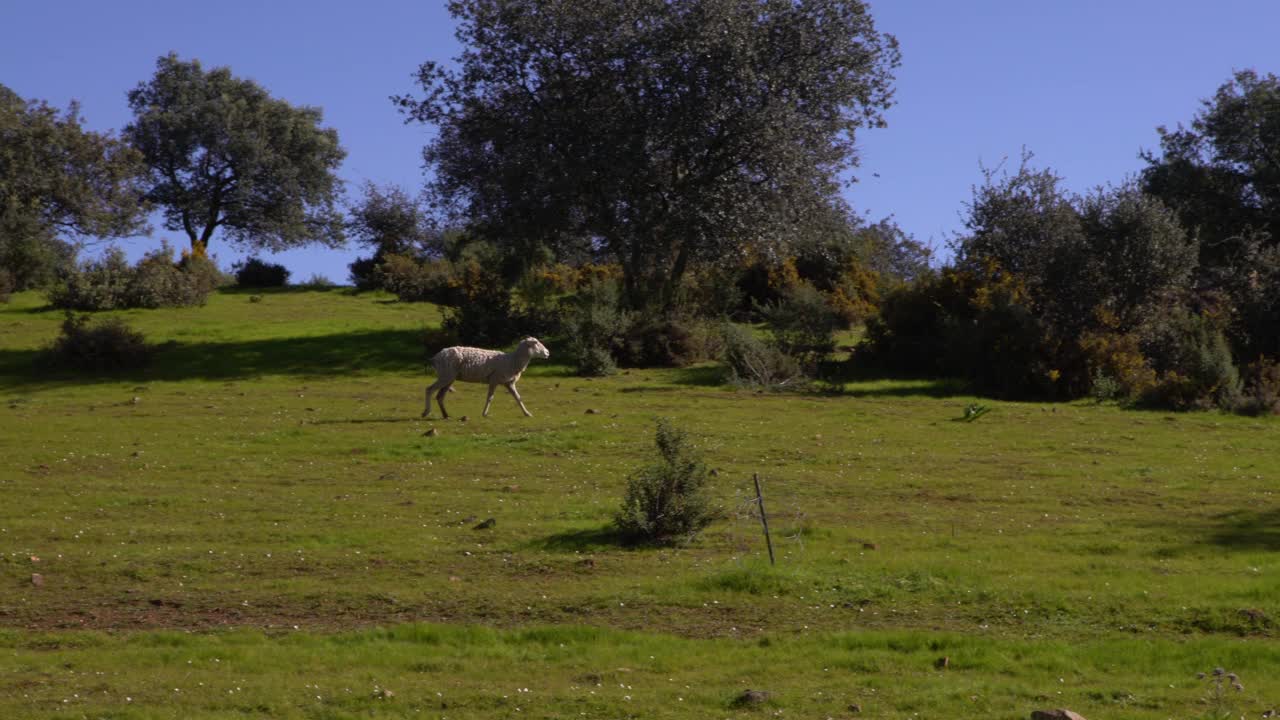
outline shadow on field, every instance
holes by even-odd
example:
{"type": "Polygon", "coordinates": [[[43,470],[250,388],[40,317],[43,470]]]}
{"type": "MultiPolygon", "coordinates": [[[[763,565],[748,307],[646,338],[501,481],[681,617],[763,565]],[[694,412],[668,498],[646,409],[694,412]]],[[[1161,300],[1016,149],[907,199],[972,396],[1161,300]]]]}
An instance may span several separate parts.
{"type": "Polygon", "coordinates": [[[1209,528],[1208,540],[1214,544],[1233,549],[1248,550],[1280,551],[1280,510],[1270,510],[1261,512],[1241,510],[1220,514],[1213,519],[1217,524],[1209,528]]]}
{"type": "Polygon", "coordinates": [[[551,535],[531,543],[536,549],[553,552],[584,552],[630,546],[624,537],[613,525],[607,525],[597,528],[568,531],[551,535]]]}
{"type": "Polygon", "coordinates": [[[332,334],[320,336],[221,342],[170,342],[159,345],[147,366],[138,370],[89,375],[67,371],[52,371],[40,367],[40,352],[33,350],[0,350],[0,374],[7,375],[0,382],[12,386],[39,385],[53,382],[178,381],[190,379],[221,380],[245,379],[266,375],[324,376],[392,372],[423,373],[425,366],[420,330],[412,329],[389,329],[332,334]]]}

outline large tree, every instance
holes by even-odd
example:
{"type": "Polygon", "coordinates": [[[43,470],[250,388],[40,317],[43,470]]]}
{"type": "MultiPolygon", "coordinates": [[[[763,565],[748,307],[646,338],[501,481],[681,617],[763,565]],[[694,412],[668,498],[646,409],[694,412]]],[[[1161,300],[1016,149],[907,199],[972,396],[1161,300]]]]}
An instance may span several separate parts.
{"type": "Polygon", "coordinates": [[[254,81],[236,77],[225,67],[204,70],[199,61],[183,61],[173,54],[159,58],[154,77],[131,91],[127,98],[136,118],[125,130],[125,136],[142,153],[150,169],[150,199],[163,209],[167,229],[186,232],[193,252],[203,255],[217,230],[238,245],[275,251],[315,242],[335,247],[343,242],[343,220],[337,205],[342,187],[336,171],[345,155],[334,129],[323,127],[321,109],[306,106],[298,107],[272,97],[254,81]]]}
{"type": "Polygon", "coordinates": [[[1256,238],[1265,245],[1280,245],[1280,78],[1273,74],[1260,75],[1250,69],[1236,72],[1231,80],[1221,86],[1213,97],[1202,101],[1202,108],[1188,127],[1159,128],[1161,153],[1143,152],[1147,165],[1142,176],[1144,188],[1178,211],[1182,223],[1200,235],[1202,271],[1213,272],[1218,266],[1235,264],[1242,254],[1241,244],[1256,238]]]}
{"type": "Polygon", "coordinates": [[[829,216],[847,171],[857,165],[856,130],[881,124],[892,97],[892,72],[900,60],[896,40],[877,31],[864,1],[853,0],[452,0],[449,5],[464,50],[452,69],[431,61],[421,65],[417,78],[423,94],[396,98],[411,119],[437,126],[438,132],[423,152],[433,175],[427,190],[439,206],[469,224],[473,231],[528,256],[540,245],[563,251],[600,250],[622,264],[627,304],[671,307],[681,276],[694,264],[741,251],[749,243],[774,243],[800,233],[807,218],[829,216]]]}
{"type": "Polygon", "coordinates": [[[138,154],[111,135],[84,130],[76,103],[62,113],[41,101],[27,101],[0,84],[0,267],[13,275],[18,287],[29,287],[47,281],[54,266],[66,263],[75,252],[59,235],[72,239],[122,237],[146,230],[141,183],[143,169],[138,154]]]}

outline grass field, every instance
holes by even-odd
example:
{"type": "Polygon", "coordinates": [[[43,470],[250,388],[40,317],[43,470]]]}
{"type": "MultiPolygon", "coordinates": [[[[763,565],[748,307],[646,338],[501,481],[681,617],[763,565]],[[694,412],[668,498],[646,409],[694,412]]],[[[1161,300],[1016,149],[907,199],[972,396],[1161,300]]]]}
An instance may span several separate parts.
{"type": "Polygon", "coordinates": [[[161,347],[150,369],[129,376],[86,379],[41,370],[40,349],[56,335],[62,316],[29,292],[0,307],[0,718],[444,717],[1028,717],[1032,709],[1066,706],[1090,718],[1254,717],[1280,703],[1280,502],[1280,422],[1223,415],[1138,412],[1098,405],[983,402],[993,410],[973,423],[956,422],[971,397],[952,395],[948,383],[886,381],[851,383],[838,395],[761,394],[719,386],[716,367],[629,371],[607,379],[581,380],[553,361],[532,366],[520,386],[532,419],[503,394],[482,419],[483,387],[458,385],[447,422],[420,419],[425,384],[421,331],[441,319],[434,308],[335,291],[221,292],[205,308],[119,312],[161,347]],[[620,545],[608,527],[627,472],[651,458],[654,419],[668,416],[699,438],[726,516],[688,548],[638,549],[620,545]],[[762,477],[779,561],[769,567],[758,520],[748,512],[752,472],[762,477]],[[1211,682],[1194,677],[1217,666],[1238,673],[1245,689],[1215,700],[1211,682]],[[772,693],[757,707],[733,703],[747,687],[772,693]]]}

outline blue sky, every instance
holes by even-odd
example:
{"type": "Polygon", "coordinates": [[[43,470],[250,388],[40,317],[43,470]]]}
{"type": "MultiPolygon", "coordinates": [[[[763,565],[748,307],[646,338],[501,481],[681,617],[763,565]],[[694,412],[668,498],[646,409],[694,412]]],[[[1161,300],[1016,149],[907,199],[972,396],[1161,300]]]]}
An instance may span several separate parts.
{"type": "MultiPolygon", "coordinates": [[[[888,128],[862,133],[860,181],[846,193],[852,206],[874,219],[890,215],[915,238],[941,246],[961,225],[960,215],[981,170],[1029,148],[1039,165],[1053,167],[1077,191],[1120,180],[1142,168],[1138,150],[1157,146],[1156,126],[1190,121],[1200,104],[1238,68],[1280,73],[1280,3],[1273,0],[1221,0],[1211,3],[1176,0],[872,0],[872,11],[880,30],[897,35],[904,54],[888,128]]],[[[151,76],[156,58],[171,51],[258,81],[278,98],[323,108],[326,124],[337,129],[349,156],[340,172],[352,190],[365,179],[417,189],[422,185],[420,150],[430,130],[404,124],[387,97],[412,90],[411,72],[425,59],[447,60],[459,51],[444,2],[324,2],[224,0],[216,3],[0,0],[5,42],[0,44],[0,81],[26,98],[40,98],[60,107],[78,99],[89,128],[118,130],[130,121],[125,92],[151,76]]],[[[345,251],[311,248],[275,255],[301,281],[316,273],[345,283],[347,264],[358,253],[354,246],[345,251]]],[[[134,257],[166,238],[181,248],[186,238],[157,226],[152,237],[119,242],[134,257]]],[[[242,255],[215,237],[210,249],[224,266],[242,255]]]]}

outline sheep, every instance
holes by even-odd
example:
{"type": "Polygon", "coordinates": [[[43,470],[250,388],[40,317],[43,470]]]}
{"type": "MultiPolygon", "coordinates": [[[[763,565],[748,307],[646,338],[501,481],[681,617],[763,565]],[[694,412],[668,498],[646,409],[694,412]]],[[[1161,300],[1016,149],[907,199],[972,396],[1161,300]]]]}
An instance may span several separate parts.
{"type": "Polygon", "coordinates": [[[444,348],[431,359],[437,375],[436,381],[426,389],[426,406],[421,417],[430,417],[432,392],[436,392],[436,399],[444,419],[449,418],[443,399],[446,393],[452,391],[452,384],[458,380],[466,382],[487,383],[489,387],[483,414],[487,418],[496,387],[504,385],[518,404],[526,417],[532,415],[525,406],[515,386],[532,358],[547,359],[551,353],[534,337],[525,337],[512,352],[504,353],[500,351],[458,346],[444,348]]]}

